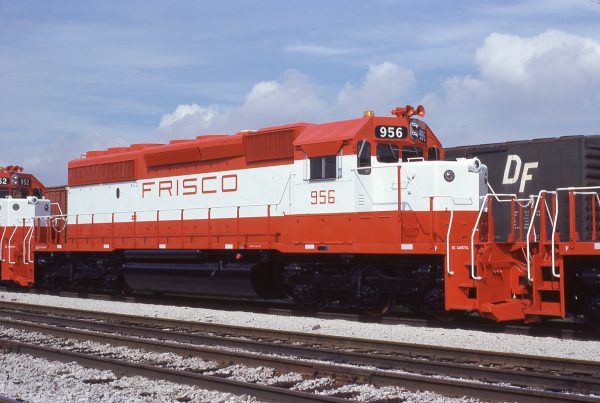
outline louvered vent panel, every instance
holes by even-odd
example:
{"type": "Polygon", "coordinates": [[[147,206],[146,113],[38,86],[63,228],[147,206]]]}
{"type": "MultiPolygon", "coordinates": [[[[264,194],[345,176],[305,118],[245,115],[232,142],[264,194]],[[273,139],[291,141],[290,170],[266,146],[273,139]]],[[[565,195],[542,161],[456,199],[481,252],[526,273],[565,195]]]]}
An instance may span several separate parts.
{"type": "Polygon", "coordinates": [[[286,159],[293,159],[293,129],[278,130],[249,134],[245,136],[245,153],[247,162],[255,162],[271,160],[286,159]]]}
{"type": "Polygon", "coordinates": [[[101,174],[102,182],[113,182],[126,181],[135,179],[134,160],[130,160],[128,161],[116,162],[112,163],[102,164],[101,167],[101,174]]]}
{"type": "Polygon", "coordinates": [[[167,150],[156,152],[147,152],[144,156],[145,161],[147,166],[150,167],[173,165],[197,162],[202,160],[200,150],[195,146],[192,147],[172,150],[167,150]]]}
{"type": "Polygon", "coordinates": [[[86,184],[99,183],[100,181],[100,165],[96,165],[84,166],[85,167],[70,168],[68,171],[68,182],[70,186],[86,184]]]}
{"type": "Polygon", "coordinates": [[[135,165],[133,160],[93,165],[83,167],[69,168],[69,185],[72,186],[92,184],[112,182],[119,182],[133,180],[135,179],[135,165]]]}

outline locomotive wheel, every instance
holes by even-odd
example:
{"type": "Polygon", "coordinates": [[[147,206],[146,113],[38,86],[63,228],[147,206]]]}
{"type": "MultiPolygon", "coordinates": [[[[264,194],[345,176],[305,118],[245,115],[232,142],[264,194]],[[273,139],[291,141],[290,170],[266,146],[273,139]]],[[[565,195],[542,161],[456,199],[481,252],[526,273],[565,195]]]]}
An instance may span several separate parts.
{"type": "Polygon", "coordinates": [[[312,284],[304,283],[299,283],[294,286],[287,295],[296,305],[305,310],[311,312],[316,312],[322,310],[327,304],[327,300],[324,295],[317,291],[312,284]]]}
{"type": "Polygon", "coordinates": [[[394,295],[383,291],[376,284],[368,283],[361,286],[359,305],[363,312],[372,317],[380,317],[385,315],[390,312],[395,302],[394,295]]]}
{"type": "Polygon", "coordinates": [[[442,311],[433,313],[432,312],[432,316],[437,320],[441,322],[449,323],[455,321],[461,314],[460,312],[452,311],[442,311]]]}
{"type": "Polygon", "coordinates": [[[362,309],[364,313],[371,317],[380,317],[384,316],[390,312],[395,302],[395,298],[391,295],[383,295],[381,298],[381,303],[379,306],[369,307],[363,307],[362,309]]]}
{"type": "Polygon", "coordinates": [[[328,301],[324,298],[320,298],[313,301],[307,303],[305,302],[297,302],[298,304],[302,309],[312,313],[313,312],[318,312],[322,310],[326,307],[328,301]]]}

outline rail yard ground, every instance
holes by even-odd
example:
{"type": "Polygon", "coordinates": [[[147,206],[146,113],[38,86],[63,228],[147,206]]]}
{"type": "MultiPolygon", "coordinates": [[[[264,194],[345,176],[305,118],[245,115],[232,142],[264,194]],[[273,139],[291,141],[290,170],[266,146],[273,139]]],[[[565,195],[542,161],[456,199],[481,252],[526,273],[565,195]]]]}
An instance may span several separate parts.
{"type": "MultiPolygon", "coordinates": [[[[284,316],[246,312],[224,311],[180,306],[176,307],[170,306],[73,298],[36,294],[0,292],[0,302],[24,303],[110,313],[221,324],[264,329],[274,329],[318,335],[324,334],[378,340],[512,353],[600,362],[600,342],[484,332],[471,330],[353,322],[348,320],[284,316]]],[[[123,377],[110,371],[86,369],[78,365],[53,362],[23,355],[7,353],[2,355],[4,381],[0,383],[0,395],[10,398],[22,398],[32,401],[71,401],[76,400],[137,401],[254,401],[252,396],[237,396],[174,383],[146,379],[142,377],[123,377]]],[[[411,401],[446,401],[451,399],[429,392],[411,393],[398,387],[377,388],[366,385],[344,385],[345,389],[334,392],[334,396],[346,396],[361,400],[374,400],[399,399],[411,401]]],[[[229,368],[222,375],[236,376],[268,384],[274,377],[267,368],[229,368]]],[[[1,338],[18,340],[39,338],[40,336],[25,336],[23,332],[3,328],[0,332],[1,338]]],[[[131,361],[141,354],[121,348],[117,350],[120,355],[131,356],[131,361]]],[[[327,390],[327,379],[321,378],[310,381],[325,383],[318,389],[327,390]]],[[[157,360],[177,362],[177,358],[161,356],[157,360]]],[[[300,376],[289,373],[287,383],[292,381],[300,376]]],[[[146,354],[144,359],[150,359],[152,355],[146,354]]],[[[284,381],[280,378],[274,381],[284,381]]]]}

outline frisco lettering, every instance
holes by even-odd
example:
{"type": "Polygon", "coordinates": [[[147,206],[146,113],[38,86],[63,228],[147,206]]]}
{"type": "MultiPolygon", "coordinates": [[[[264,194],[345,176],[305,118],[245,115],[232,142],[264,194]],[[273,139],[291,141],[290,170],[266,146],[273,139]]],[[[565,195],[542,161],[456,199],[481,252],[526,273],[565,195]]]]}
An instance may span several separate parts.
{"type": "Polygon", "coordinates": [[[146,194],[161,197],[186,196],[201,194],[210,194],[217,193],[236,192],[238,188],[238,176],[235,174],[226,174],[228,175],[216,176],[193,177],[178,179],[168,179],[142,182],[141,187],[141,194],[142,198],[146,197],[146,194]]]}

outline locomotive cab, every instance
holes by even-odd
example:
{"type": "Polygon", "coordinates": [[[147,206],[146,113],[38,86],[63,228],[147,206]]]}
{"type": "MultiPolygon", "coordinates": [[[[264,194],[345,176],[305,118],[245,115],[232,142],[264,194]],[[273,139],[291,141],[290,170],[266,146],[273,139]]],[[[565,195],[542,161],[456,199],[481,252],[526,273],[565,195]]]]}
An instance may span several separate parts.
{"type": "MultiPolygon", "coordinates": [[[[51,201],[42,197],[45,190],[41,183],[32,175],[23,173],[23,168],[16,166],[10,166],[0,169],[0,253],[1,281],[6,282],[11,282],[26,286],[34,283],[33,255],[32,244],[35,244],[34,235],[34,228],[45,228],[49,225],[46,217],[51,214],[51,201]]],[[[47,232],[38,231],[38,238],[47,232]]]]}
{"type": "Polygon", "coordinates": [[[487,191],[487,169],[478,159],[443,161],[443,152],[439,141],[426,124],[416,116],[424,116],[424,109],[408,107],[393,110],[394,117],[380,117],[367,112],[362,119],[306,127],[294,141],[297,151],[294,187],[290,196],[294,221],[294,237],[308,253],[330,253],[329,262],[317,257],[287,264],[282,274],[282,281],[288,295],[298,303],[307,306],[320,306],[326,300],[357,306],[370,313],[381,314],[396,303],[430,311],[444,310],[444,269],[449,261],[450,249],[464,251],[466,238],[484,204],[487,191]],[[342,252],[336,262],[335,252],[342,252]]]}
{"type": "Polygon", "coordinates": [[[35,197],[40,200],[45,190],[43,186],[37,178],[31,174],[23,173],[23,168],[18,166],[9,166],[5,167],[0,167],[0,198],[12,197],[13,198],[20,198],[35,197]]]}
{"type": "MultiPolygon", "coordinates": [[[[420,188],[427,189],[426,193],[440,198],[440,189],[430,189],[430,184],[441,185],[447,184],[450,189],[445,194],[455,194],[461,189],[467,189],[456,184],[461,182],[461,178],[454,183],[455,178],[459,172],[472,172],[479,175],[479,168],[467,170],[463,167],[457,170],[445,166],[443,162],[443,149],[439,141],[425,122],[417,118],[424,116],[425,112],[421,106],[415,109],[408,105],[403,108],[396,108],[392,112],[397,117],[375,117],[366,111],[365,115],[373,118],[370,128],[359,133],[354,139],[355,166],[354,173],[356,203],[354,208],[358,211],[377,211],[383,207],[387,210],[410,210],[414,208],[407,198],[413,198],[412,204],[429,203],[424,194],[414,194],[415,189],[409,191],[408,187],[416,187],[416,182],[420,182],[420,188]],[[439,179],[447,169],[452,177],[440,182],[439,179]],[[427,172],[425,175],[421,174],[418,181],[414,180],[415,170],[427,172]],[[408,192],[403,197],[402,192],[408,192]]],[[[468,195],[477,198],[478,194],[468,195]]]]}

